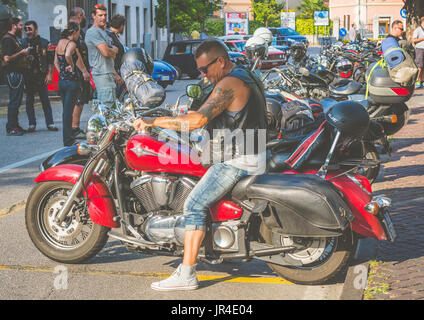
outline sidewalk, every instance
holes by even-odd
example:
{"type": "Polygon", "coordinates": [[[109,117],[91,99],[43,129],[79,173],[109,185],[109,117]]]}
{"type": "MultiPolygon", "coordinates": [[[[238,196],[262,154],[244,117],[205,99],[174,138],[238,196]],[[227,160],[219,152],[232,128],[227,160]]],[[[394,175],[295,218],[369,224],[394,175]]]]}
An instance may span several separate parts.
{"type": "MultiPolygon", "coordinates": [[[[7,108],[9,101],[9,90],[7,86],[5,85],[0,85],[0,115],[6,115],[7,113],[7,108]]],[[[19,108],[20,113],[25,113],[26,98],[26,94],[25,92],[22,100],[20,110],[19,108]]],[[[34,106],[37,110],[37,108],[41,108],[41,103],[38,95],[35,95],[34,106]]],[[[55,96],[50,96],[50,101],[59,101],[61,97],[55,96]]],[[[53,103],[52,106],[53,108],[53,103]]]]}
{"type": "Polygon", "coordinates": [[[364,299],[391,300],[424,299],[424,99],[424,89],[415,90],[415,95],[408,103],[411,113],[408,125],[395,135],[392,144],[395,150],[389,162],[385,165],[372,189],[377,194],[385,194],[393,200],[392,216],[393,222],[398,236],[394,244],[387,241],[379,241],[376,258],[371,264],[368,283],[368,287],[364,293],[364,299]]]}

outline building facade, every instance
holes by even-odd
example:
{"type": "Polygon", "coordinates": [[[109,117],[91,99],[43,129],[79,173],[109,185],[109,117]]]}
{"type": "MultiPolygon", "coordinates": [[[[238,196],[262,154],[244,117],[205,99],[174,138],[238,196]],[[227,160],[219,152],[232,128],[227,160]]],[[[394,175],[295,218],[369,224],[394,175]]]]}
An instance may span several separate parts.
{"type": "Polygon", "coordinates": [[[87,21],[87,25],[92,23],[90,11],[96,3],[103,3],[108,9],[108,13],[109,17],[118,14],[124,15],[127,19],[127,23],[124,34],[121,37],[121,42],[128,47],[133,47],[142,46],[155,58],[161,58],[166,48],[167,43],[166,29],[158,29],[155,22],[155,7],[157,4],[157,0],[56,0],[28,0],[28,19],[37,21],[40,35],[50,40],[53,44],[58,41],[61,30],[66,24],[69,10],[76,6],[82,7],[86,11],[87,21]]]}
{"type": "Polygon", "coordinates": [[[350,29],[352,24],[355,23],[362,34],[364,36],[375,39],[385,37],[390,31],[391,23],[395,20],[400,20],[406,23],[406,19],[402,18],[400,12],[404,5],[403,0],[330,0],[329,3],[330,17],[333,21],[333,34],[337,35],[340,28],[350,29]]]}
{"type": "MultiPolygon", "coordinates": [[[[223,5],[219,15],[220,15],[221,18],[224,18],[224,12],[249,12],[250,21],[254,19],[254,16],[251,4],[251,0],[223,0],[223,5]]],[[[278,2],[282,4],[286,10],[287,6],[289,10],[294,10],[299,6],[302,1],[303,0],[278,0],[278,2]]]]}

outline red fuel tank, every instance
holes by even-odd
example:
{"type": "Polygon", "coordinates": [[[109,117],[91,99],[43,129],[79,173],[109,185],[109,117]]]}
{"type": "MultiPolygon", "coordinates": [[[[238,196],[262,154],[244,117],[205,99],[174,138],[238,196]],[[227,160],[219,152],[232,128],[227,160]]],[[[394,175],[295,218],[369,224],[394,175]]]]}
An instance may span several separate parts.
{"type": "Polygon", "coordinates": [[[135,135],[128,141],[125,152],[125,157],[128,165],[131,169],[139,171],[156,172],[164,172],[184,174],[201,177],[207,171],[193,154],[190,156],[190,149],[187,145],[179,144],[176,142],[163,142],[149,135],[139,134],[135,135]]]}

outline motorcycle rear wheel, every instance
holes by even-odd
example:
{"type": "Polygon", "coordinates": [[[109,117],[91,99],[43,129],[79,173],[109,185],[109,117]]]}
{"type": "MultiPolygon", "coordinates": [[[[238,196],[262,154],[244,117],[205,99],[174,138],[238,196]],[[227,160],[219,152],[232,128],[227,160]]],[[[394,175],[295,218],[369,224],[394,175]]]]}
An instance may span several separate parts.
{"type": "Polygon", "coordinates": [[[64,203],[73,185],[66,182],[51,181],[38,183],[31,192],[28,198],[25,213],[26,228],[32,241],[39,251],[50,259],[63,263],[72,264],[81,263],[95,256],[104,246],[108,239],[109,228],[95,224],[91,221],[88,215],[88,210],[82,204],[84,200],[80,199],[80,207],[74,205],[74,210],[73,214],[68,216],[62,224],[58,225],[54,220],[55,217],[64,203]]]}
{"type": "MultiPolygon", "coordinates": [[[[326,245],[324,250],[318,251],[316,247],[307,248],[303,248],[290,254],[285,255],[294,262],[299,262],[302,260],[304,264],[301,266],[286,266],[270,263],[267,264],[271,269],[281,277],[296,284],[307,285],[319,285],[327,283],[336,277],[348,263],[356,248],[356,241],[352,234],[351,230],[346,230],[345,234],[339,237],[327,238],[311,238],[311,243],[322,243],[325,239],[326,245]],[[311,256],[315,255],[314,261],[310,263],[305,263],[306,258],[305,254],[312,252],[311,256]],[[322,252],[321,256],[316,259],[316,255],[322,252]]],[[[266,243],[276,245],[272,240],[271,232],[263,223],[261,226],[261,234],[266,243]]]]}

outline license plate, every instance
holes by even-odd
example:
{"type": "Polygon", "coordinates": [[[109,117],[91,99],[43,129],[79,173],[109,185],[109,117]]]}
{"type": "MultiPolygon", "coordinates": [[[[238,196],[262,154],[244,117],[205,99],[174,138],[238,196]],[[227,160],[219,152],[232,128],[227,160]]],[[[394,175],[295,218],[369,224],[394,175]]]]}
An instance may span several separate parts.
{"type": "Polygon", "coordinates": [[[169,81],[170,80],[170,76],[161,76],[161,80],[164,81],[169,81]]]}
{"type": "Polygon", "coordinates": [[[397,236],[397,235],[389,213],[387,212],[385,212],[383,216],[383,223],[385,227],[387,235],[388,235],[388,240],[392,241],[393,243],[397,236]]]}

